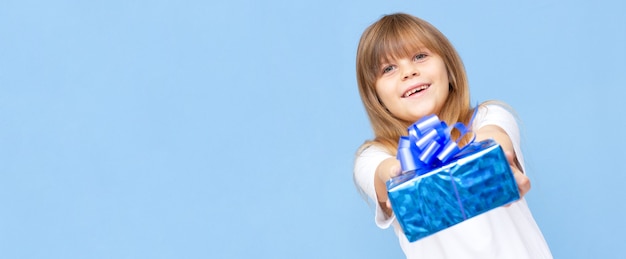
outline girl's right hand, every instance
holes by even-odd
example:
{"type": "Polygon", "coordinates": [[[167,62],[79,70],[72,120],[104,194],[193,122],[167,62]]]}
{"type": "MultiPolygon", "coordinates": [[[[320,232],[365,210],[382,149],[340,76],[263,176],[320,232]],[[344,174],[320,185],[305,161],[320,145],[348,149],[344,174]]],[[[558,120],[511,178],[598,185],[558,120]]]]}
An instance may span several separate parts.
{"type": "Polygon", "coordinates": [[[386,186],[386,182],[393,177],[400,175],[401,171],[400,163],[395,157],[391,157],[382,161],[379,165],[376,170],[376,180],[378,201],[381,207],[386,215],[390,216],[392,211],[391,204],[388,198],[386,186]]]}

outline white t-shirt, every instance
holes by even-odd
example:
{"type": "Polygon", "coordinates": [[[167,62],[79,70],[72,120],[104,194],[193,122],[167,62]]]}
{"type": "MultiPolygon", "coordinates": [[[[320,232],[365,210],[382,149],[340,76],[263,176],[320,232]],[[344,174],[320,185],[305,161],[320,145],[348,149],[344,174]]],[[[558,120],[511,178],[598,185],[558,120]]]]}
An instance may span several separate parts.
{"type": "MultiPolygon", "coordinates": [[[[355,183],[376,203],[375,220],[378,227],[385,229],[392,225],[399,240],[401,247],[408,259],[419,258],[448,258],[461,259],[465,258],[524,259],[530,258],[535,259],[552,258],[549,248],[528,207],[525,198],[515,202],[508,207],[501,207],[477,216],[427,237],[411,243],[406,238],[394,215],[387,218],[378,204],[374,187],[375,170],[382,161],[392,156],[381,148],[377,146],[370,146],[357,155],[354,171],[355,183]]],[[[524,161],[520,146],[520,138],[518,126],[514,116],[506,109],[496,104],[480,105],[471,129],[476,130],[487,125],[496,125],[503,129],[509,136],[513,144],[515,152],[524,172],[524,161]]]]}

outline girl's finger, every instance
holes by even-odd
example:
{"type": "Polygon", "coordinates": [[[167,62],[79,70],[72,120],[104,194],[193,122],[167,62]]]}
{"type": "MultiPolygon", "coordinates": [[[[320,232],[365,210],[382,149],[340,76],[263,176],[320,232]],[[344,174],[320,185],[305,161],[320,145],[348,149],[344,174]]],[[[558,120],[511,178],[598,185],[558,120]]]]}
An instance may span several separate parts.
{"type": "Polygon", "coordinates": [[[530,190],[531,186],[530,181],[527,176],[523,174],[519,171],[518,170],[514,170],[514,177],[518,186],[518,189],[520,193],[520,197],[522,197],[530,190]]]}
{"type": "Polygon", "coordinates": [[[505,155],[509,164],[514,165],[515,165],[515,157],[514,153],[510,152],[505,152],[505,155]]]}
{"type": "Polygon", "coordinates": [[[401,169],[399,165],[395,165],[390,168],[390,177],[394,177],[400,175],[401,171],[401,169]]]}

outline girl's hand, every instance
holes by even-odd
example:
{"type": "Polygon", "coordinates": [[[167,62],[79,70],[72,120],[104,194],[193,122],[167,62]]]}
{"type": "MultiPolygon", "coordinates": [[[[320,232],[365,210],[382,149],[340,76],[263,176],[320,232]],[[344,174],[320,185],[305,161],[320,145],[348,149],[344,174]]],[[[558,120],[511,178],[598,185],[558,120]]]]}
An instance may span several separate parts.
{"type": "Polygon", "coordinates": [[[519,169],[518,164],[514,155],[510,152],[505,152],[505,154],[512,170],[515,179],[518,186],[519,193],[520,195],[520,199],[529,191],[531,187],[529,178],[519,169]]]}
{"type": "Polygon", "coordinates": [[[390,159],[383,160],[376,170],[376,175],[379,179],[380,181],[385,182],[386,182],[392,178],[399,175],[401,171],[400,161],[394,158],[388,158],[390,159]]]}
{"type": "Polygon", "coordinates": [[[390,216],[392,212],[391,204],[388,198],[386,186],[386,182],[393,177],[397,176],[401,173],[401,169],[400,162],[394,157],[383,160],[376,169],[376,176],[375,182],[377,193],[377,198],[380,205],[383,211],[388,216],[390,216]]]}

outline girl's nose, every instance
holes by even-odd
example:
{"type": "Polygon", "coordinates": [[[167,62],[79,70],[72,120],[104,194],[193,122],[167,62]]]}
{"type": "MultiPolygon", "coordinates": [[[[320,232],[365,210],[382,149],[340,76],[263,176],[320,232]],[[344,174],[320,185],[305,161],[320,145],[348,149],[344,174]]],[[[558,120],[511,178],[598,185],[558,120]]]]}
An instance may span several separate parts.
{"type": "Polygon", "coordinates": [[[404,76],[403,79],[409,79],[414,77],[418,75],[418,73],[415,69],[411,69],[407,71],[404,76]]]}
{"type": "Polygon", "coordinates": [[[420,75],[420,72],[417,66],[410,61],[412,60],[405,59],[400,61],[398,65],[401,70],[403,74],[403,80],[406,80],[420,75]]]}

